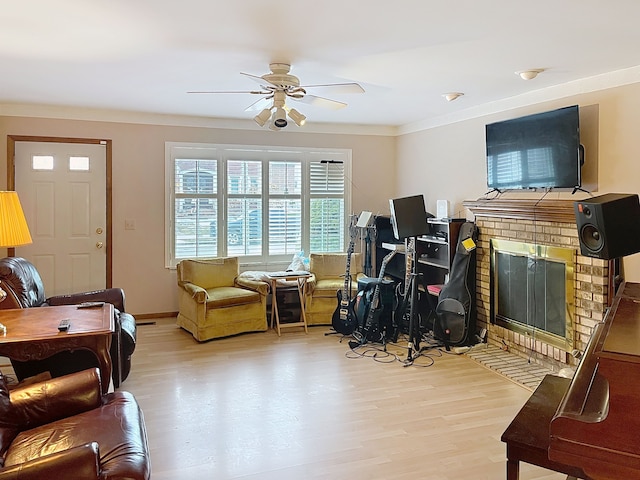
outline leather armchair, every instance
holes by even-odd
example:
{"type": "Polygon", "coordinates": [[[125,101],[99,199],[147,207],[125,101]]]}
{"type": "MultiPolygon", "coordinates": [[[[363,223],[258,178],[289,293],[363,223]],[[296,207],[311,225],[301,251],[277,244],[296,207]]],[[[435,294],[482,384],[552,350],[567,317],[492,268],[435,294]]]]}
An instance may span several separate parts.
{"type": "Polygon", "coordinates": [[[243,333],[267,330],[266,305],[270,286],[266,282],[239,277],[239,264],[238,257],[221,257],[212,259],[184,260],[177,265],[177,272],[179,311],[177,319],[178,326],[190,332],[196,340],[201,341],[243,333]]]}
{"type": "MultiPolygon", "coordinates": [[[[131,367],[131,356],[135,350],[136,340],[136,324],[133,316],[125,312],[125,300],[124,291],[120,288],[110,288],[96,291],[54,296],[46,298],[42,280],[35,266],[22,257],[7,257],[0,260],[0,286],[7,294],[7,298],[0,303],[0,309],[9,309],[69,305],[73,305],[90,301],[98,301],[114,304],[115,329],[110,350],[113,370],[112,379],[116,389],[127,378],[131,367]]],[[[97,365],[97,360],[91,352],[85,351],[62,352],[44,360],[24,362],[11,361],[18,381],[48,370],[55,377],[97,365]]]]}
{"type": "Polygon", "coordinates": [[[0,480],[58,478],[67,480],[80,479],[115,479],[148,480],[150,476],[150,465],[146,429],[142,413],[132,393],[120,391],[102,395],[100,375],[98,369],[89,369],[65,376],[8,390],[5,377],[0,373],[0,480]]]}
{"type": "MultiPolygon", "coordinates": [[[[333,253],[315,254],[311,253],[310,257],[309,269],[312,276],[308,279],[305,310],[308,325],[330,325],[332,321],[332,316],[338,306],[337,292],[344,288],[347,253],[333,253]]],[[[363,273],[362,253],[353,253],[350,261],[351,291],[353,299],[357,292],[357,281],[367,276],[363,273]]]]}

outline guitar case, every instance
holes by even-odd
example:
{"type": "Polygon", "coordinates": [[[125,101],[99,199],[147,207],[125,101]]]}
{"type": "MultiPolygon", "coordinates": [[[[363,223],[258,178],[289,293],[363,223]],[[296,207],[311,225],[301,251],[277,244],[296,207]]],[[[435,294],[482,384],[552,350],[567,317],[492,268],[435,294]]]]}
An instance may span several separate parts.
{"type": "Polygon", "coordinates": [[[475,298],[476,257],[477,227],[473,222],[465,222],[460,229],[458,240],[448,282],[443,287],[440,293],[435,311],[436,316],[433,327],[435,338],[443,342],[448,350],[450,346],[462,346],[472,344],[475,338],[475,325],[476,321],[475,298]]]}

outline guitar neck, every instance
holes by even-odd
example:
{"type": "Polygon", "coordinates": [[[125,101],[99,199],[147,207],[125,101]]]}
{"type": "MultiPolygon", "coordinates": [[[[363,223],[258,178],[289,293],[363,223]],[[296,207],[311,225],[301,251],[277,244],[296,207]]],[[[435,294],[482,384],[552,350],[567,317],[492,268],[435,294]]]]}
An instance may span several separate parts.
{"type": "Polygon", "coordinates": [[[377,307],[378,300],[380,291],[380,285],[384,277],[385,270],[388,263],[395,254],[397,252],[394,250],[386,256],[383,260],[380,271],[377,284],[376,284],[370,307],[369,312],[367,319],[367,323],[369,323],[373,320],[375,311],[377,307]]]}
{"type": "Polygon", "coordinates": [[[350,291],[349,285],[350,281],[350,266],[351,254],[350,252],[347,256],[345,278],[343,289],[343,297],[347,297],[349,295],[350,291]]]}
{"type": "Polygon", "coordinates": [[[350,285],[351,278],[350,277],[350,267],[351,259],[354,248],[354,240],[352,236],[350,243],[347,253],[345,276],[343,288],[342,300],[342,304],[348,304],[350,299],[351,290],[350,285]]]}
{"type": "Polygon", "coordinates": [[[408,290],[411,279],[411,275],[413,270],[413,265],[415,254],[415,237],[411,237],[407,239],[407,244],[405,250],[405,276],[403,294],[406,295],[408,290]]]}

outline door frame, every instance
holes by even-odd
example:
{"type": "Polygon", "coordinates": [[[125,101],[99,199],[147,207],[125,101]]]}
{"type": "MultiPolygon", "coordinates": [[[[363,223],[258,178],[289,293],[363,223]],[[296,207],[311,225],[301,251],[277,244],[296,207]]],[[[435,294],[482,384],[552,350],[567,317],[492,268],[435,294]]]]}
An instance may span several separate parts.
{"type": "MultiPolygon", "coordinates": [[[[112,257],[112,140],[108,139],[82,138],[59,137],[12,135],[7,135],[7,186],[8,190],[15,190],[15,142],[67,143],[105,145],[106,149],[105,153],[106,159],[105,170],[106,190],[106,233],[105,237],[106,243],[106,275],[105,284],[107,288],[112,287],[112,264],[113,266],[112,257]]],[[[8,256],[15,256],[15,250],[13,247],[8,250],[8,256]]]]}

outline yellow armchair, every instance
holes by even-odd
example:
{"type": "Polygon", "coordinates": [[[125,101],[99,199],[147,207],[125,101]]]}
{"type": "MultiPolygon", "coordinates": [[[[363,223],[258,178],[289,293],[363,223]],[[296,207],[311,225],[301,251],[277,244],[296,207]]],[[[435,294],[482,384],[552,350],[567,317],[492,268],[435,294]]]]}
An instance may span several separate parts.
{"type": "MultiPolygon", "coordinates": [[[[308,280],[305,307],[306,316],[308,325],[331,325],[332,316],[338,305],[337,292],[344,288],[347,253],[333,253],[315,254],[311,253],[310,257],[309,269],[312,275],[308,280]]],[[[362,253],[353,253],[350,262],[351,287],[352,299],[357,294],[357,281],[366,276],[363,271],[362,253]]]]}
{"type": "Polygon", "coordinates": [[[265,282],[242,278],[238,278],[239,272],[238,257],[220,257],[211,259],[183,260],[177,266],[177,279],[179,290],[179,311],[177,319],[178,326],[190,332],[196,340],[203,341],[248,332],[267,330],[266,301],[270,286],[265,282]]]}

